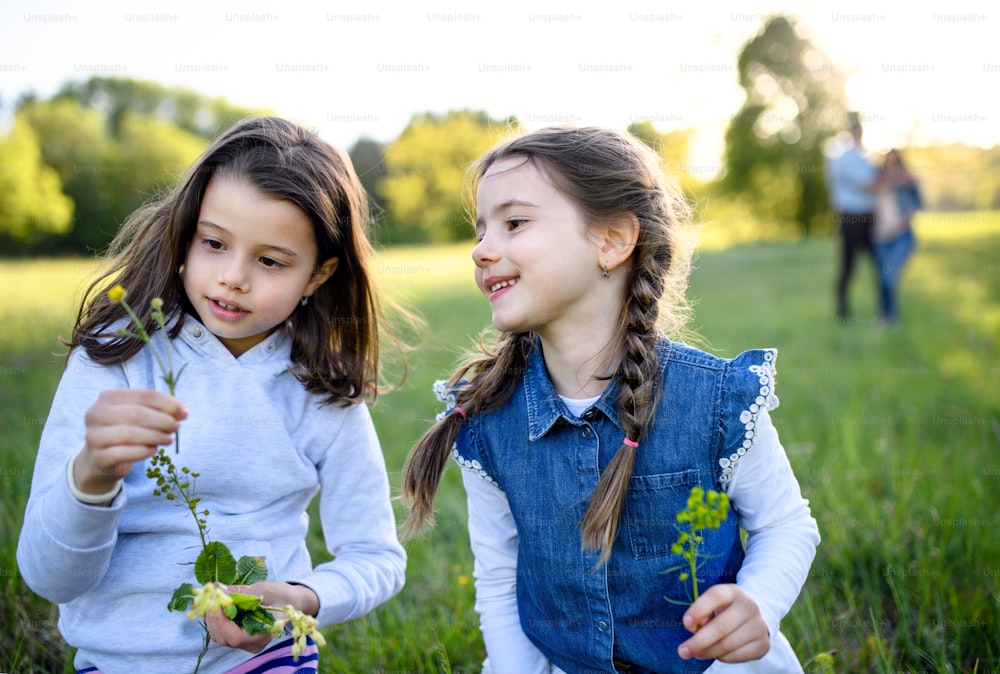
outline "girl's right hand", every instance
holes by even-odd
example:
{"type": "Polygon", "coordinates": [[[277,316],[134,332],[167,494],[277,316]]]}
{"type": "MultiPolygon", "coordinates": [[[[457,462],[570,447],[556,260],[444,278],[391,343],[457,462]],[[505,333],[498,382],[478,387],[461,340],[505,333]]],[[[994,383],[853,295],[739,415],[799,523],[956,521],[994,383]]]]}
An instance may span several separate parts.
{"type": "Polygon", "coordinates": [[[716,659],[726,663],[741,663],[761,658],[770,650],[770,635],[759,608],[753,598],[737,585],[721,583],[710,587],[689,607],[683,616],[683,626],[695,635],[678,646],[678,654],[682,658],[716,659]]]}
{"type": "Polygon", "coordinates": [[[85,414],[86,446],[75,458],[73,474],[77,488],[82,492],[96,495],[108,493],[119,479],[130,471],[133,462],[146,460],[156,452],[158,447],[170,444],[188,412],[181,402],[168,394],[146,389],[110,389],[102,392],[95,403],[85,414]]]}

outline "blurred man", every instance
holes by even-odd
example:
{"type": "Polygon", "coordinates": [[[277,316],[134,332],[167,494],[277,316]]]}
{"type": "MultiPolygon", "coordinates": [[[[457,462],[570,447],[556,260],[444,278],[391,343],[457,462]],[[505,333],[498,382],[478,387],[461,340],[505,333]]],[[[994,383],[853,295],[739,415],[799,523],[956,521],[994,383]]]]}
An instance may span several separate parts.
{"type": "Polygon", "coordinates": [[[844,151],[827,159],[825,171],[832,209],[838,220],[841,243],[841,261],[836,287],[836,310],[838,319],[843,321],[849,318],[848,287],[854,271],[855,259],[859,253],[866,253],[874,264],[874,258],[871,233],[874,221],[874,188],[878,173],[877,167],[866,157],[861,143],[862,127],[858,113],[850,113],[848,117],[848,128],[852,141],[844,151]]]}

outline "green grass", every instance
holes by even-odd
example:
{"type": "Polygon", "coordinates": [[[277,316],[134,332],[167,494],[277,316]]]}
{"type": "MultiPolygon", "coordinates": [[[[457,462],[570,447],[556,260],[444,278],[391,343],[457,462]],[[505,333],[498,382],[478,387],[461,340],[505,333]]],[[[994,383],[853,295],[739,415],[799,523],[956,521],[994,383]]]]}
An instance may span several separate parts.
{"type": "MultiPolygon", "coordinates": [[[[922,214],[916,225],[920,244],[902,284],[903,324],[888,330],[874,321],[874,284],[869,266],[863,263],[851,289],[856,319],[847,326],[832,321],[836,242],[832,239],[739,246],[700,254],[689,291],[696,304],[694,327],[712,352],[729,357],[748,347],[773,346],[779,348],[777,393],[783,402],[772,415],[824,537],[808,582],[782,627],[809,671],[825,671],[814,658],[833,651],[835,672],[1000,672],[1000,543],[997,538],[1000,497],[1000,343],[1000,213],[922,214]]],[[[17,575],[14,552],[37,442],[63,362],[57,337],[68,333],[82,277],[93,265],[87,260],[0,263],[0,430],[5,440],[0,459],[0,672],[62,672],[71,654],[57,636],[54,607],[30,593],[17,575]]],[[[323,671],[475,671],[484,655],[475,612],[463,493],[457,469],[448,469],[438,500],[439,524],[427,537],[409,544],[408,584],[401,594],[364,619],[326,629],[329,644],[322,654],[323,671]]],[[[409,447],[438,411],[429,384],[444,375],[488,319],[488,309],[473,289],[468,245],[427,249],[394,249],[380,254],[375,268],[385,288],[404,305],[420,311],[430,326],[419,348],[409,354],[409,376],[401,389],[382,396],[373,410],[394,487],[409,447]]],[[[309,542],[318,560],[326,558],[317,527],[309,542]]]]}

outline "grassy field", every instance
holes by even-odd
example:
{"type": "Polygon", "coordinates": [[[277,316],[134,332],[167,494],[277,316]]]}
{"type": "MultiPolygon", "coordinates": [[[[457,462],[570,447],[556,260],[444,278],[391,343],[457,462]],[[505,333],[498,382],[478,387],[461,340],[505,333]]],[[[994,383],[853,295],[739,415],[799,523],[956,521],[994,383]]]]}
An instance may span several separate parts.
{"type": "MultiPolygon", "coordinates": [[[[997,536],[1000,489],[1000,213],[922,214],[916,225],[920,246],[904,279],[902,324],[888,330],[874,321],[874,284],[869,266],[863,264],[852,288],[855,319],[846,326],[832,321],[835,243],[833,239],[714,248],[701,252],[690,284],[697,311],[693,326],[708,350],[727,357],[749,347],[772,346],[779,348],[777,392],[783,403],[772,415],[824,536],[810,578],[782,627],[809,672],[1000,672],[1000,543],[997,536]]],[[[0,428],[4,442],[0,460],[0,672],[68,672],[71,653],[58,638],[55,609],[29,592],[18,576],[13,556],[37,444],[63,359],[57,337],[67,335],[89,261],[0,262],[0,428]]],[[[430,535],[407,546],[410,557],[406,590],[365,619],[328,629],[323,672],[476,671],[482,657],[458,469],[449,468],[438,501],[440,522],[430,535]]],[[[472,288],[468,246],[427,249],[395,249],[378,256],[377,271],[382,283],[401,303],[422,313],[430,327],[419,348],[410,354],[408,379],[401,389],[381,397],[374,410],[394,486],[407,450],[439,409],[429,389],[488,321],[488,309],[472,288]]],[[[313,542],[317,560],[325,557],[317,530],[313,542]]]]}

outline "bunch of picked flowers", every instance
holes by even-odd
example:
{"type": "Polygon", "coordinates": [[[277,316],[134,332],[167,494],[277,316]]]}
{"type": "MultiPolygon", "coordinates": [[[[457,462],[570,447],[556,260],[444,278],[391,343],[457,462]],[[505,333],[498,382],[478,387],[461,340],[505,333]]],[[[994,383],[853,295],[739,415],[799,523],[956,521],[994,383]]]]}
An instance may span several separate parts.
{"type": "MultiPolygon", "coordinates": [[[[186,467],[176,468],[168,454],[161,448],[150,460],[147,477],[156,481],[154,496],[162,496],[168,500],[182,502],[195,520],[203,547],[194,564],[194,576],[200,586],[184,583],[174,590],[167,607],[170,611],[185,611],[189,619],[201,618],[205,632],[203,646],[193,670],[196,674],[211,642],[203,617],[219,609],[249,634],[269,633],[278,637],[288,629],[295,641],[292,649],[295,659],[301,654],[310,636],[320,647],[326,644],[316,619],[299,611],[290,605],[279,607],[263,605],[261,596],[227,591],[228,585],[250,585],[266,580],[268,575],[264,557],[244,556],[237,559],[223,542],[209,540],[207,521],[209,510],[200,507],[200,499],[195,492],[195,483],[200,474],[186,467]],[[276,620],[272,612],[281,612],[285,617],[276,620]]],[[[162,299],[154,298],[151,302],[150,317],[165,335],[166,358],[162,357],[141,320],[125,300],[126,290],[119,284],[107,291],[109,299],[123,306],[135,329],[121,328],[117,334],[141,340],[150,347],[170,392],[173,396],[182,370],[175,373],[170,341],[166,334],[166,324],[162,299]]]]}

